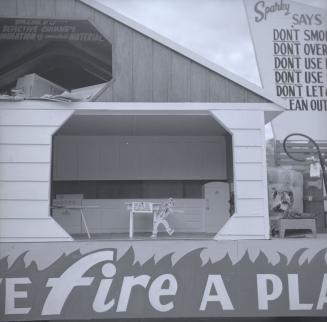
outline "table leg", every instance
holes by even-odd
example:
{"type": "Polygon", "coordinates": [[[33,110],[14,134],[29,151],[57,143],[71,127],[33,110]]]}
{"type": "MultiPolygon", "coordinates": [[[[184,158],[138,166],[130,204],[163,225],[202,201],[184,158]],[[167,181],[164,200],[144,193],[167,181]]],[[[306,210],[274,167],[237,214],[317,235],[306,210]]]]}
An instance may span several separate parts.
{"type": "Polygon", "coordinates": [[[84,218],[84,213],[82,208],[80,209],[81,213],[82,220],[88,236],[88,239],[92,239],[91,238],[88,228],[85,217],[84,218]]]}
{"type": "Polygon", "coordinates": [[[133,224],[133,213],[134,212],[130,211],[130,216],[129,231],[129,237],[130,239],[133,238],[133,227],[134,229],[133,224]]]}

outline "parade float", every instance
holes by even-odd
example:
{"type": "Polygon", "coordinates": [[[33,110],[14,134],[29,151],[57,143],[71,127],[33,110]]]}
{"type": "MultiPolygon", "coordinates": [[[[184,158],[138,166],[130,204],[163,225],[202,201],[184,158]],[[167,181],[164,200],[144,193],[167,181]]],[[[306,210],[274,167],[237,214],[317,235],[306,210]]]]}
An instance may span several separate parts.
{"type": "MultiPolygon", "coordinates": [[[[0,54],[0,240],[0,312],[2,321],[13,321],[183,317],[262,316],[327,316],[326,234],[325,209],[317,213],[306,205],[303,167],[317,167],[311,185],[323,191],[321,171],[315,159],[316,151],[310,146],[303,151],[304,141],[292,141],[290,148],[301,148],[294,152],[314,157],[298,169],[290,168],[290,160],[277,147],[287,135],[282,124],[292,114],[293,121],[290,131],[299,125],[293,106],[302,105],[284,95],[265,85],[261,88],[235,75],[109,8],[99,1],[56,1],[1,1],[0,38],[2,50],[0,54]],[[275,133],[274,162],[267,167],[265,125],[272,122],[275,133]],[[271,216],[283,214],[275,220],[276,235],[272,231],[271,216]],[[300,216],[310,212],[310,223],[300,216]],[[296,218],[285,218],[285,214],[296,214],[296,218]]],[[[288,0],[275,5],[273,1],[246,1],[249,23],[264,23],[274,16],[301,21],[303,7],[288,0]]],[[[308,106],[322,106],[326,100],[324,78],[317,71],[309,76],[313,82],[320,80],[323,84],[306,85],[309,91],[315,91],[319,104],[307,102],[308,106]]],[[[322,136],[306,133],[323,144],[325,110],[317,108],[311,128],[322,136]]],[[[326,28],[326,17],[320,9],[310,8],[316,28],[326,28]]],[[[317,44],[317,51],[326,59],[323,45],[317,44]]],[[[292,75],[302,81],[298,66],[292,75]]]]}

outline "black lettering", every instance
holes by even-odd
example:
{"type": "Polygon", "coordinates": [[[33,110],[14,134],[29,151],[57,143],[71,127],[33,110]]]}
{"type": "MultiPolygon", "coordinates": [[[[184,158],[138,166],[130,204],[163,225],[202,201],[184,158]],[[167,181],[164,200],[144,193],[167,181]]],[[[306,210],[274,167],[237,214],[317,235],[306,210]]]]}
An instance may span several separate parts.
{"type": "Polygon", "coordinates": [[[315,21],[316,21],[315,25],[317,25],[317,26],[322,24],[322,21],[321,14],[316,14],[315,17],[315,21]]]}
{"type": "Polygon", "coordinates": [[[302,111],[308,111],[308,101],[304,99],[290,99],[289,102],[290,110],[295,111],[297,110],[302,111]]]}
{"type": "Polygon", "coordinates": [[[293,14],[292,17],[293,21],[293,25],[298,25],[299,23],[299,15],[297,14],[293,14]]]}
{"type": "Polygon", "coordinates": [[[264,1],[261,1],[257,2],[254,8],[255,12],[259,15],[259,17],[255,17],[255,22],[259,22],[263,19],[265,15],[264,16],[264,12],[259,9],[260,6],[263,8],[265,4],[264,1]]]}

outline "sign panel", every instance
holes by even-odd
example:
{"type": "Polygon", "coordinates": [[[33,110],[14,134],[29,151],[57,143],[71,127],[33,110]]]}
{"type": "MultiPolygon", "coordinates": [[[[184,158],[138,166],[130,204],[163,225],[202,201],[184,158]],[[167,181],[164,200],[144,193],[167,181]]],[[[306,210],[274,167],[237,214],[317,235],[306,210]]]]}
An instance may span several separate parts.
{"type": "Polygon", "coordinates": [[[151,202],[132,202],[132,212],[135,213],[139,213],[137,212],[144,213],[152,213],[153,211],[153,203],[151,202]]]}
{"type": "Polygon", "coordinates": [[[300,132],[308,135],[317,140],[327,140],[327,129],[322,125],[327,123],[327,11],[313,7],[286,0],[267,0],[263,1],[253,0],[245,0],[245,4],[251,33],[253,40],[263,87],[276,95],[287,100],[290,112],[283,113],[273,121],[273,126],[277,139],[283,140],[286,135],[295,132],[300,132]]]}
{"type": "Polygon", "coordinates": [[[67,41],[98,42],[103,42],[104,39],[100,33],[86,20],[70,20],[48,19],[28,19],[0,18],[0,40],[3,41],[13,40],[28,41],[44,41],[48,40],[67,41]]]}
{"type": "Polygon", "coordinates": [[[131,318],[164,317],[275,316],[327,316],[327,294],[326,245],[324,240],[306,241],[306,248],[301,248],[301,241],[284,241],[262,241],[259,248],[257,242],[226,242],[218,243],[214,241],[185,241],[175,242],[159,241],[155,243],[139,242],[133,246],[128,242],[107,242],[39,243],[1,244],[0,274],[0,320],[6,321],[131,318]]]}

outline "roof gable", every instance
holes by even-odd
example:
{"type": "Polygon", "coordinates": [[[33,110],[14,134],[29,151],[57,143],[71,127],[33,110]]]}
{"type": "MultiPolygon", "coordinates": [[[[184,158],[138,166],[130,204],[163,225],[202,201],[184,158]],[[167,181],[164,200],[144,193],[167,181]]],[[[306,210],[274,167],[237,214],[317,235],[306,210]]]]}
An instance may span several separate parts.
{"type": "Polygon", "coordinates": [[[78,0],[119,22],[149,38],[181,55],[207,69],[214,73],[219,75],[227,79],[252,93],[257,95],[265,99],[264,102],[273,102],[282,107],[286,106],[284,100],[274,96],[260,87],[244,79],[210,61],[186,48],[163,36],[150,29],[123,15],[96,0],[78,0]]]}
{"type": "MultiPolygon", "coordinates": [[[[97,0],[45,0],[36,2],[32,0],[23,1],[17,0],[5,0],[0,3],[0,9],[2,17],[15,18],[30,18],[34,20],[42,19],[77,20],[88,20],[112,45],[112,52],[108,56],[112,64],[113,79],[106,86],[96,98],[97,101],[114,102],[187,102],[222,103],[277,103],[276,108],[282,111],[284,102],[270,95],[261,88],[241,78],[145,27],[103,5],[97,0]]],[[[7,55],[4,50],[1,55],[7,55]]]]}

